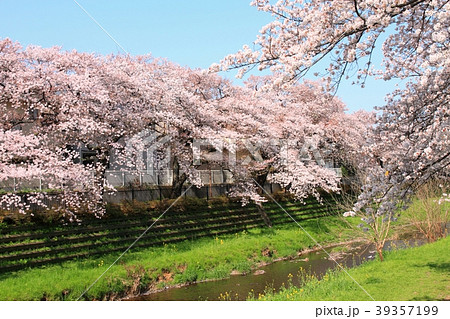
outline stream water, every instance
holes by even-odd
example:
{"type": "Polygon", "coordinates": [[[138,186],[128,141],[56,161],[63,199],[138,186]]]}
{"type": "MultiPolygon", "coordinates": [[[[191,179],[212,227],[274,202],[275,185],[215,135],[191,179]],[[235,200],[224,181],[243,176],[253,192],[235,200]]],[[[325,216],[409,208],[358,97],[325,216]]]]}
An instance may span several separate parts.
{"type": "MultiPolygon", "coordinates": [[[[296,259],[279,261],[259,268],[265,272],[259,275],[254,274],[230,276],[230,278],[214,281],[209,281],[196,283],[180,288],[169,288],[160,292],[140,296],[128,300],[141,301],[165,301],[169,300],[174,301],[221,300],[221,295],[227,294],[227,299],[238,300],[246,300],[251,293],[256,296],[260,293],[262,294],[268,286],[277,291],[282,287],[282,285],[287,283],[288,277],[292,275],[292,281],[296,286],[301,284],[299,274],[300,267],[309,273],[321,277],[329,270],[337,267],[336,263],[323,251],[318,251],[305,254],[296,259]]],[[[357,243],[350,246],[338,253],[331,252],[331,256],[337,260],[342,265],[349,268],[359,265],[365,261],[375,258],[375,249],[371,245],[357,243]]],[[[385,249],[400,248],[421,245],[425,241],[417,240],[411,240],[407,241],[392,241],[386,243],[385,249]]],[[[332,251],[331,247],[327,252],[332,251]]]]}

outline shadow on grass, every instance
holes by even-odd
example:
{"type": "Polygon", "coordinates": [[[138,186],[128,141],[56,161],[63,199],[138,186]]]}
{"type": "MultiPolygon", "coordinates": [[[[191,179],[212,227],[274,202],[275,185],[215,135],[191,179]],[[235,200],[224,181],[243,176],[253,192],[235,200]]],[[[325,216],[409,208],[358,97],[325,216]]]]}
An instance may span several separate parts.
{"type": "Polygon", "coordinates": [[[312,219],[301,221],[299,221],[299,224],[305,229],[310,232],[323,232],[327,233],[331,232],[331,230],[330,226],[341,226],[339,220],[332,220],[325,218],[323,219],[317,218],[313,219],[312,219]]]}
{"type": "Polygon", "coordinates": [[[438,272],[449,273],[450,273],[450,263],[448,262],[429,262],[425,264],[417,264],[419,263],[414,264],[414,267],[425,267],[429,268],[438,272]]]}
{"type": "Polygon", "coordinates": [[[412,301],[436,301],[441,299],[436,299],[431,297],[427,295],[423,295],[425,296],[418,296],[411,299],[409,300],[412,301]]]}
{"type": "Polygon", "coordinates": [[[409,300],[412,301],[450,301],[450,295],[449,297],[439,298],[433,298],[427,295],[424,296],[416,297],[415,297],[409,300]]]}
{"type": "Polygon", "coordinates": [[[443,272],[449,272],[450,274],[450,262],[446,262],[438,263],[434,262],[430,262],[425,265],[425,266],[429,267],[436,270],[436,271],[443,272]]]}

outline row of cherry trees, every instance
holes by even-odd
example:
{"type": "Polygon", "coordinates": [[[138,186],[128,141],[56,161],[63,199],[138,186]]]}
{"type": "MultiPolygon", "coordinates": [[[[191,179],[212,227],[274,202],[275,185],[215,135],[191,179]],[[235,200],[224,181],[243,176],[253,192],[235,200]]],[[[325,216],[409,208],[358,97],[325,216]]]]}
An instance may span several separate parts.
{"type": "MultiPolygon", "coordinates": [[[[17,184],[44,177],[49,189],[53,189],[52,199],[57,196],[57,209],[72,217],[85,210],[99,215],[104,213],[103,194],[113,190],[106,181],[105,174],[111,160],[133,168],[137,157],[130,156],[130,147],[136,151],[142,148],[140,140],[131,138],[144,130],[157,128],[160,133],[153,142],[164,139],[161,147],[170,147],[175,178],[173,183],[174,195],[179,195],[184,181],[201,186],[195,158],[195,140],[207,141],[213,149],[221,149],[224,156],[210,161],[233,172],[236,183],[233,193],[246,199],[262,201],[259,185],[270,176],[272,182],[280,183],[301,199],[319,190],[338,191],[339,179],[334,172],[324,168],[316,161],[303,161],[304,157],[313,158],[316,150],[327,150],[328,157],[354,168],[372,121],[370,114],[363,113],[346,115],[343,103],[327,91],[324,84],[313,82],[275,88],[266,84],[274,82],[274,77],[252,77],[240,88],[215,74],[202,70],[193,70],[147,56],[103,56],[72,51],[67,53],[59,48],[23,47],[7,38],[0,42],[0,182],[15,179],[17,184]],[[84,165],[80,163],[79,152],[74,151],[80,147],[86,147],[96,152],[97,161],[84,165]]],[[[27,212],[34,205],[46,206],[46,192],[32,191],[26,193],[10,192],[0,194],[0,206],[27,212]]]]}

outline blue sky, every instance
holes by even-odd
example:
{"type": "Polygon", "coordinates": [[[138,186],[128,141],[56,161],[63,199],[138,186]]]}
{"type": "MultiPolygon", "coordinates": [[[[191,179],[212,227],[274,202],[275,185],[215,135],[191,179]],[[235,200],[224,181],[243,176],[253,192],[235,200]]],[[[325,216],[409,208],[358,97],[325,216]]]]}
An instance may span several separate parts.
{"type": "MultiPolygon", "coordinates": [[[[181,65],[193,68],[205,68],[227,55],[236,51],[246,44],[252,45],[260,28],[271,20],[271,16],[258,11],[249,5],[250,0],[135,0],[131,1],[99,0],[77,0],[117,41],[120,45],[132,55],[151,54],[156,57],[164,57],[181,65]]],[[[57,45],[64,49],[105,54],[122,52],[121,48],[101,30],[73,0],[0,0],[0,11],[2,15],[0,22],[0,38],[8,37],[26,46],[31,44],[46,47],[57,45]]],[[[337,93],[352,111],[360,109],[371,110],[373,106],[383,104],[385,94],[393,89],[393,84],[380,81],[369,80],[365,89],[350,85],[350,82],[344,82],[337,93]]],[[[233,78],[234,74],[226,72],[225,77],[233,78]]]]}

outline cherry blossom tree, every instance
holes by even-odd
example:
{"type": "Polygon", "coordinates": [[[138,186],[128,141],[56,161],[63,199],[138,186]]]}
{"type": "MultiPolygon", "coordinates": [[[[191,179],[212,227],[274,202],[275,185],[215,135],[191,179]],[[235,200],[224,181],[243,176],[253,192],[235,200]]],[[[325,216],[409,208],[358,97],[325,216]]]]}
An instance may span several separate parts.
{"type": "MultiPolygon", "coordinates": [[[[340,178],[332,168],[342,165],[352,166],[356,164],[354,158],[358,156],[360,150],[365,141],[365,134],[370,132],[371,116],[363,112],[353,115],[346,114],[344,104],[337,98],[328,93],[323,84],[309,81],[281,88],[276,88],[266,84],[273,83],[273,77],[265,77],[261,78],[251,77],[247,83],[248,87],[254,90],[254,94],[266,100],[267,108],[261,108],[262,102],[257,104],[254,112],[262,112],[264,119],[263,125],[268,129],[268,137],[276,143],[267,142],[260,147],[263,160],[254,169],[261,172],[259,176],[265,178],[270,171],[269,180],[285,187],[299,199],[314,195],[319,198],[318,189],[332,192],[339,191],[340,178]]],[[[265,179],[257,179],[258,184],[262,185],[265,179]]]]}
{"type": "Polygon", "coordinates": [[[391,220],[395,218],[396,208],[412,194],[415,189],[435,175],[448,180],[450,163],[449,108],[448,104],[450,64],[449,46],[450,42],[450,2],[445,0],[340,0],[332,1],[320,0],[314,1],[292,0],[280,1],[256,0],[251,3],[259,10],[273,14],[274,21],[263,27],[254,44],[254,49],[246,46],[241,50],[224,58],[221,63],[212,65],[211,70],[239,69],[238,77],[253,68],[269,69],[277,76],[272,85],[281,86],[303,77],[321,61],[328,59],[332,62],[323,74],[330,86],[336,88],[342,79],[354,75],[354,82],[363,85],[367,76],[376,76],[385,80],[397,78],[406,81],[405,87],[392,92],[387,98],[385,106],[380,107],[375,133],[366,152],[368,156],[361,167],[367,177],[357,208],[367,212],[366,224],[373,226],[373,203],[377,202],[376,216],[391,220]],[[382,69],[375,69],[372,61],[380,45],[384,57],[382,69]],[[384,34],[388,34],[383,43],[379,43],[384,34]]]}
{"type": "Polygon", "coordinates": [[[23,213],[30,211],[32,213],[37,207],[53,209],[59,211],[70,219],[75,219],[75,212],[86,211],[100,213],[98,204],[102,202],[101,193],[92,181],[92,177],[88,167],[76,164],[66,150],[44,147],[45,143],[37,136],[23,134],[20,130],[0,131],[0,182],[13,180],[17,190],[34,182],[35,189],[27,193],[9,192],[0,195],[0,204],[2,208],[15,209],[23,213]],[[55,194],[49,195],[42,191],[44,181],[46,188],[57,190],[55,194]]]}
{"type": "Polygon", "coordinates": [[[343,103],[325,91],[324,86],[318,83],[310,82],[283,90],[275,90],[266,84],[272,81],[271,77],[250,79],[246,87],[233,86],[230,82],[216,75],[200,70],[192,70],[167,63],[164,66],[164,75],[158,85],[166,94],[162,104],[167,105],[176,104],[165,110],[168,122],[161,137],[165,139],[164,147],[170,146],[174,167],[174,196],[179,196],[184,182],[188,181],[196,185],[201,185],[199,178],[195,155],[202,146],[210,151],[220,151],[216,159],[209,158],[205,163],[230,170],[235,181],[232,195],[258,202],[264,201],[260,188],[257,184],[263,185],[270,174],[271,181],[287,187],[300,199],[317,192],[318,188],[329,191],[338,190],[339,178],[336,173],[314,159],[305,165],[302,156],[314,157],[313,151],[319,152],[319,148],[337,161],[350,163],[356,152],[361,148],[362,136],[369,126],[368,114],[363,122],[358,116],[345,114],[343,103]]]}
{"type": "MultiPolygon", "coordinates": [[[[44,178],[46,184],[57,191],[59,201],[73,215],[80,211],[84,203],[95,203],[88,210],[103,214],[103,192],[110,189],[104,176],[113,156],[115,163],[133,168],[136,157],[130,157],[127,147],[138,148],[140,141],[130,141],[131,137],[145,129],[158,128],[162,136],[170,139],[174,170],[179,172],[174,180],[174,196],[179,194],[181,187],[186,180],[195,185],[200,185],[199,176],[192,163],[192,142],[194,138],[218,137],[221,126],[216,111],[217,101],[225,97],[232,84],[198,69],[193,71],[163,60],[154,60],[148,57],[110,56],[106,57],[76,52],[64,52],[57,48],[44,49],[37,47],[22,48],[19,44],[6,39],[0,42],[0,88],[2,92],[0,104],[0,127],[2,131],[2,180],[29,181],[33,178],[44,178]],[[96,160],[88,165],[79,164],[79,153],[73,150],[80,147],[85,147],[96,153],[96,160]],[[9,138],[15,143],[5,143],[9,138]]],[[[24,196],[12,192],[2,195],[2,200],[8,208],[14,206],[22,211],[31,208],[24,196]]],[[[47,194],[32,192],[41,198],[47,194]]]]}
{"type": "MultiPolygon", "coordinates": [[[[47,184],[59,186],[58,196],[70,214],[74,214],[88,203],[88,210],[99,214],[103,213],[102,196],[104,191],[108,186],[104,175],[112,150],[121,150],[119,140],[125,136],[129,136],[158,120],[158,104],[162,93],[158,87],[151,85],[157,62],[152,62],[146,57],[131,58],[124,56],[111,56],[105,57],[75,52],[64,52],[57,48],[44,49],[37,47],[21,48],[19,44],[6,39],[0,42],[0,87],[2,91],[0,103],[0,128],[4,138],[13,137],[21,142],[25,146],[18,150],[14,144],[6,143],[3,149],[5,164],[10,167],[2,175],[2,179],[24,172],[24,176],[13,176],[18,179],[27,179],[31,173],[44,179],[50,179],[47,184]],[[73,151],[73,147],[86,147],[96,152],[97,160],[89,166],[67,164],[78,160],[79,153],[73,151]],[[81,178],[79,174],[90,178],[90,183],[81,178]],[[50,156],[48,161],[42,160],[43,156],[50,156]],[[31,152],[31,148],[37,149],[35,154],[31,152]],[[57,176],[58,182],[53,181],[57,176]]],[[[9,194],[2,195],[3,199],[19,197],[9,194]]]]}
{"type": "Polygon", "coordinates": [[[232,86],[230,82],[212,74],[184,69],[185,75],[177,71],[178,76],[168,77],[180,81],[186,80],[182,88],[172,80],[170,87],[178,87],[173,94],[183,107],[177,112],[178,123],[186,121],[183,125],[169,125],[173,130],[174,142],[184,141],[176,146],[176,151],[182,151],[177,157],[184,157],[184,172],[194,168],[188,148],[193,146],[194,139],[204,140],[204,144],[212,149],[219,148],[222,152],[216,164],[231,171],[235,181],[233,195],[258,202],[265,200],[258,184],[263,185],[269,175],[272,182],[281,184],[286,187],[300,199],[307,197],[312,193],[318,195],[317,188],[329,191],[338,190],[339,178],[336,173],[315,160],[313,152],[323,152],[340,163],[350,163],[364,141],[363,135],[371,124],[369,115],[346,115],[343,103],[325,91],[324,85],[313,82],[277,90],[265,84],[272,82],[273,77],[251,78],[245,87],[232,86]],[[303,156],[309,157],[309,163],[305,163],[303,156]]]}
{"type": "Polygon", "coordinates": [[[340,178],[330,167],[325,167],[322,155],[341,163],[351,164],[364,141],[363,136],[370,126],[370,115],[346,115],[343,103],[327,92],[322,84],[313,82],[276,90],[266,84],[272,81],[273,77],[251,78],[245,87],[237,87],[217,75],[200,70],[191,70],[168,63],[165,67],[165,79],[159,85],[163,88],[170,100],[163,103],[168,106],[172,100],[177,102],[173,110],[167,109],[170,114],[171,121],[164,130],[164,137],[171,140],[163,146],[170,145],[174,163],[174,196],[180,196],[182,184],[186,181],[200,186],[195,154],[203,147],[219,156],[215,158],[208,156],[207,160],[202,162],[229,170],[233,174],[234,184],[230,195],[243,198],[244,202],[249,200],[259,203],[265,201],[261,187],[268,181],[280,184],[301,199],[313,194],[319,197],[319,189],[330,192],[339,190],[340,178]]]}

